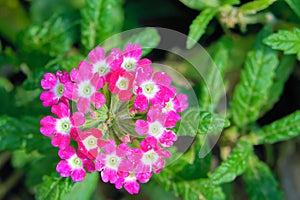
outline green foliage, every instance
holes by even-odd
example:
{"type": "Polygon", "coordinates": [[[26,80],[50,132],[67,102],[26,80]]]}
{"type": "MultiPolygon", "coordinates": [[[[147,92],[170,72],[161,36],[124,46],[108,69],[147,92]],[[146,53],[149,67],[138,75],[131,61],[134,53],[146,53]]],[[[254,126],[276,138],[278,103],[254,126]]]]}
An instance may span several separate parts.
{"type": "Polygon", "coordinates": [[[256,0],[252,1],[242,5],[238,10],[244,14],[254,14],[266,8],[267,8],[275,2],[277,0],[256,0]]]}
{"type": "Polygon", "coordinates": [[[204,33],[209,22],[210,22],[217,12],[217,9],[215,8],[207,8],[204,10],[195,18],[190,26],[190,28],[186,45],[188,49],[192,48],[194,46],[204,33]]]}
{"type": "Polygon", "coordinates": [[[180,1],[184,4],[190,8],[198,10],[201,10],[207,7],[217,7],[219,4],[218,0],[207,1],[203,0],[178,0],[180,1]]]}
{"type": "Polygon", "coordinates": [[[236,177],[240,175],[244,172],[248,165],[249,159],[249,155],[251,154],[252,150],[252,146],[248,142],[244,141],[241,140],[233,150],[226,160],[222,162],[220,166],[218,166],[215,170],[209,177],[213,184],[217,184],[216,185],[233,181],[236,177]]]}
{"type": "Polygon", "coordinates": [[[62,17],[54,15],[48,20],[42,23],[33,24],[28,27],[22,32],[19,35],[20,45],[20,49],[26,53],[37,52],[45,55],[49,55],[53,57],[56,56],[61,55],[65,53],[70,49],[76,38],[75,32],[74,31],[74,27],[78,22],[71,21],[62,17]]]}
{"type": "Polygon", "coordinates": [[[284,51],[284,54],[290,55],[291,54],[296,54],[299,61],[300,59],[300,29],[295,27],[293,30],[294,31],[283,30],[279,30],[278,33],[275,33],[266,38],[264,41],[267,45],[271,46],[272,49],[284,51]]]}
{"type": "Polygon", "coordinates": [[[81,20],[81,43],[85,50],[89,51],[97,45],[98,45],[108,37],[120,31],[122,27],[124,18],[123,9],[122,11],[123,0],[87,0],[85,6],[81,10],[82,19],[81,20]]]}
{"type": "Polygon", "coordinates": [[[300,133],[300,128],[299,124],[300,120],[300,111],[297,111],[293,113],[268,125],[265,126],[260,130],[254,133],[253,132],[253,137],[255,144],[273,143],[290,139],[291,138],[298,136],[300,133]]]}
{"type": "Polygon", "coordinates": [[[43,179],[43,183],[40,184],[37,188],[37,190],[35,198],[39,200],[44,200],[48,199],[49,200],[53,200],[62,199],[64,194],[70,191],[71,187],[71,183],[70,179],[65,178],[61,177],[45,176],[43,179]]]}
{"type": "Polygon", "coordinates": [[[273,51],[268,47],[262,44],[262,39],[270,33],[270,29],[264,29],[259,35],[253,50],[248,53],[244,68],[241,73],[241,78],[240,83],[236,86],[231,103],[231,109],[233,117],[234,122],[240,127],[242,127],[246,124],[255,121],[259,116],[260,110],[266,102],[269,90],[272,84],[273,79],[275,74],[275,70],[278,63],[277,53],[273,51]]]}
{"type": "Polygon", "coordinates": [[[228,64],[229,54],[232,47],[232,42],[228,37],[224,37],[215,45],[211,51],[211,54],[213,62],[210,66],[207,67],[207,73],[203,75],[205,76],[205,80],[201,86],[200,96],[199,98],[199,102],[201,109],[213,112],[220,100],[225,94],[225,90],[223,80],[225,73],[226,69],[228,68],[228,64]],[[211,95],[213,91],[213,95],[211,95]]]}
{"type": "Polygon", "coordinates": [[[160,36],[155,28],[146,28],[145,29],[138,33],[125,40],[122,44],[121,48],[123,48],[129,43],[140,44],[142,47],[143,52],[142,53],[143,56],[147,55],[148,53],[152,51],[153,48],[157,47],[160,41],[160,36]]]}
{"type": "Polygon", "coordinates": [[[243,175],[243,179],[245,183],[247,195],[249,196],[251,200],[258,200],[262,199],[269,200],[279,200],[283,199],[282,192],[278,187],[278,183],[267,164],[266,164],[258,159],[255,155],[251,155],[250,157],[249,164],[243,175]]]}
{"type": "Polygon", "coordinates": [[[297,0],[285,0],[285,1],[292,9],[299,18],[300,18],[300,2],[297,0]]]}

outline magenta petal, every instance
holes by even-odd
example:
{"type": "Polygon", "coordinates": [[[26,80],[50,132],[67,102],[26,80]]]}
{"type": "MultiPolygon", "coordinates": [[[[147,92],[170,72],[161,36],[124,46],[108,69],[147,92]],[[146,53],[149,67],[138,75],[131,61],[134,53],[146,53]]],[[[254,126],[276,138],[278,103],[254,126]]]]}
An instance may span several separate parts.
{"type": "Polygon", "coordinates": [[[62,160],[57,164],[56,171],[59,172],[62,177],[66,177],[70,176],[71,168],[68,164],[68,162],[64,160],[62,160]]]}
{"type": "Polygon", "coordinates": [[[84,169],[75,169],[71,174],[72,180],[75,182],[79,182],[83,181],[86,175],[86,173],[84,169]]]}
{"type": "Polygon", "coordinates": [[[69,146],[65,147],[67,148],[62,149],[61,148],[58,152],[59,157],[63,159],[68,159],[74,155],[75,153],[76,155],[76,152],[74,148],[75,147],[69,146]]]}
{"type": "Polygon", "coordinates": [[[156,84],[164,85],[165,86],[169,86],[171,84],[172,80],[172,78],[164,72],[156,72],[154,75],[153,79],[156,84]]]}
{"type": "Polygon", "coordinates": [[[93,75],[91,81],[91,85],[94,86],[95,89],[98,90],[102,88],[105,84],[105,79],[103,77],[99,77],[99,74],[97,73],[93,75]]]}
{"type": "Polygon", "coordinates": [[[137,62],[137,66],[140,67],[150,66],[152,64],[151,60],[150,60],[146,58],[142,59],[137,62]]]}
{"type": "Polygon", "coordinates": [[[74,126],[82,126],[85,122],[85,118],[83,113],[79,112],[74,112],[71,117],[71,121],[74,126]]]}
{"type": "Polygon", "coordinates": [[[135,181],[131,181],[129,182],[125,182],[124,185],[125,190],[129,192],[131,194],[137,194],[139,193],[140,185],[135,181]]]}
{"type": "Polygon", "coordinates": [[[136,132],[140,135],[145,135],[147,134],[149,129],[148,122],[143,120],[137,120],[136,122],[136,126],[135,128],[136,132]]]}
{"type": "Polygon", "coordinates": [[[121,65],[123,61],[123,55],[122,50],[114,48],[116,49],[112,49],[110,53],[106,59],[106,61],[110,66],[110,68],[114,71],[118,69],[121,65]]]}
{"type": "Polygon", "coordinates": [[[147,114],[147,118],[149,122],[159,121],[163,126],[165,123],[165,116],[162,111],[162,108],[158,105],[154,106],[152,106],[149,110],[147,114]]]}
{"type": "Polygon", "coordinates": [[[142,95],[139,95],[135,98],[134,103],[134,107],[137,109],[141,110],[143,112],[147,110],[148,106],[148,100],[146,96],[142,95]]]}
{"type": "Polygon", "coordinates": [[[70,112],[69,105],[68,105],[65,103],[61,103],[63,102],[59,103],[58,105],[53,105],[51,109],[51,112],[56,115],[60,118],[68,117],[70,116],[70,112]]]}
{"type": "Polygon", "coordinates": [[[105,55],[105,51],[102,47],[98,46],[95,49],[91,50],[89,54],[88,53],[88,58],[91,62],[92,60],[92,63],[96,63],[100,61],[104,60],[105,55]]]}
{"type": "Polygon", "coordinates": [[[188,108],[188,104],[187,102],[188,98],[187,95],[183,94],[179,94],[175,96],[177,97],[175,98],[179,101],[179,105],[177,109],[176,107],[177,111],[181,112],[188,108]]]}
{"type": "Polygon", "coordinates": [[[96,92],[92,95],[91,100],[93,103],[95,108],[97,109],[101,107],[102,107],[103,104],[105,104],[106,100],[104,95],[103,94],[99,92],[96,92]]]}
{"type": "Polygon", "coordinates": [[[153,68],[150,66],[147,66],[143,67],[138,67],[137,70],[135,80],[135,84],[139,85],[143,83],[145,81],[151,80],[153,72],[153,68]]]}
{"type": "Polygon", "coordinates": [[[87,172],[94,172],[95,170],[95,164],[90,160],[84,160],[83,163],[84,167],[89,171],[87,172]]]}
{"type": "Polygon", "coordinates": [[[136,58],[134,59],[139,60],[142,55],[142,47],[138,44],[129,43],[126,47],[125,45],[124,52],[124,56],[127,57],[136,58]]]}
{"type": "Polygon", "coordinates": [[[119,97],[120,101],[121,101],[125,102],[130,100],[132,96],[132,93],[128,90],[122,90],[121,92],[120,90],[119,97]]]}
{"type": "Polygon", "coordinates": [[[89,112],[90,108],[90,103],[89,99],[85,98],[80,98],[76,105],[79,112],[85,113],[84,114],[89,112]]]}
{"type": "Polygon", "coordinates": [[[63,95],[69,99],[73,100],[77,99],[79,95],[78,94],[78,86],[70,82],[67,83],[63,86],[65,86],[65,90],[63,95]]]}
{"type": "Polygon", "coordinates": [[[73,68],[70,73],[70,76],[71,80],[77,82],[78,73],[78,69],[74,68],[73,68]]]}
{"type": "Polygon", "coordinates": [[[66,72],[63,72],[59,70],[60,71],[57,71],[56,75],[59,79],[60,82],[64,84],[65,83],[70,81],[70,77],[69,73],[65,71],[66,72]]]}
{"type": "Polygon", "coordinates": [[[85,80],[89,80],[91,78],[92,74],[92,65],[86,61],[84,60],[83,60],[79,63],[78,68],[79,68],[78,72],[78,76],[77,81],[78,82],[85,80]]]}
{"type": "Polygon", "coordinates": [[[40,131],[43,135],[48,136],[52,136],[56,131],[56,127],[55,129],[56,123],[56,119],[51,116],[47,116],[43,118],[42,118],[40,122],[41,126],[40,131]]]}
{"type": "Polygon", "coordinates": [[[52,91],[47,91],[49,92],[42,92],[40,96],[40,100],[44,101],[43,102],[42,105],[46,107],[47,106],[51,106],[56,104],[59,100],[60,99],[56,96],[55,95],[52,91]]]}
{"type": "Polygon", "coordinates": [[[57,133],[54,137],[53,137],[51,142],[53,146],[58,147],[63,149],[67,147],[70,143],[70,137],[69,135],[65,135],[57,133]]]}
{"type": "Polygon", "coordinates": [[[47,73],[43,75],[45,76],[44,77],[41,81],[41,85],[43,89],[51,89],[56,85],[57,81],[57,79],[55,75],[51,73],[47,73]]]}

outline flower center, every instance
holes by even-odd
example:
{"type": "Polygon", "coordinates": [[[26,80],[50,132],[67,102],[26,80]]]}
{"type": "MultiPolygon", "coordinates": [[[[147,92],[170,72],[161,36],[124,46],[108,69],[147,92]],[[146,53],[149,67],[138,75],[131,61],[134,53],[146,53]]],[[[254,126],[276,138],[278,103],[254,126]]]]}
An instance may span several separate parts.
{"type": "Polygon", "coordinates": [[[127,90],[129,85],[129,80],[123,77],[119,77],[118,82],[117,80],[116,86],[121,90],[127,90]]]}
{"type": "Polygon", "coordinates": [[[84,81],[79,84],[78,92],[79,90],[79,95],[82,97],[88,98],[93,94],[95,90],[93,86],[91,85],[89,81],[84,81]]]}
{"type": "Polygon", "coordinates": [[[173,110],[174,106],[172,99],[168,101],[163,109],[163,113],[164,111],[165,113],[170,111],[173,110]]]}
{"type": "Polygon", "coordinates": [[[116,169],[118,168],[120,162],[120,158],[115,155],[108,155],[106,159],[106,164],[109,168],[116,169]]]}
{"type": "Polygon", "coordinates": [[[128,71],[135,71],[136,67],[136,60],[133,58],[124,58],[124,60],[121,66],[123,68],[127,70],[128,71]]]}
{"type": "Polygon", "coordinates": [[[148,81],[143,83],[142,82],[141,86],[143,93],[146,97],[150,98],[150,99],[154,97],[158,91],[159,90],[157,86],[154,82],[150,81],[148,81]]]}
{"type": "Polygon", "coordinates": [[[73,169],[83,168],[82,167],[82,160],[78,157],[75,155],[74,156],[70,158],[68,164],[69,162],[69,164],[72,168],[73,169]]]}
{"type": "Polygon", "coordinates": [[[156,162],[159,157],[156,152],[155,152],[152,150],[151,150],[147,152],[143,155],[142,160],[142,162],[147,165],[151,165],[156,162]]]}
{"type": "Polygon", "coordinates": [[[149,134],[155,137],[159,137],[163,132],[164,129],[162,125],[157,121],[154,122],[149,124],[149,134]]]}
{"type": "Polygon", "coordinates": [[[101,61],[99,62],[94,65],[93,72],[95,73],[99,73],[100,76],[105,76],[109,71],[109,67],[105,61],[101,61]]]}
{"type": "Polygon", "coordinates": [[[71,124],[70,119],[66,117],[67,118],[62,118],[57,121],[56,124],[56,129],[58,133],[65,134],[65,135],[69,134],[71,128],[71,124]]]}
{"type": "Polygon", "coordinates": [[[56,96],[60,98],[60,96],[61,98],[65,89],[63,84],[59,83],[55,86],[54,92],[56,96]]]}
{"type": "Polygon", "coordinates": [[[94,136],[90,136],[86,138],[83,142],[83,143],[87,150],[93,149],[97,147],[97,140],[94,136]]]}

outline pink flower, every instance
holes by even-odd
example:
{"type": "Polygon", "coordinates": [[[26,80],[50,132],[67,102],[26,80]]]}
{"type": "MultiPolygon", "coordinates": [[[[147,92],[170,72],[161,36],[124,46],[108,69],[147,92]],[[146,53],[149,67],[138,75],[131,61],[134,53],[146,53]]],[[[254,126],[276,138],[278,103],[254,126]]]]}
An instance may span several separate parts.
{"type": "Polygon", "coordinates": [[[64,148],[69,145],[70,141],[70,134],[74,139],[76,136],[78,131],[78,127],[84,124],[85,120],[84,116],[82,113],[78,112],[73,113],[71,117],[70,116],[70,112],[69,105],[65,103],[62,102],[57,105],[53,105],[51,109],[51,112],[55,114],[58,118],[58,119],[55,118],[51,116],[47,116],[40,120],[41,127],[40,130],[42,134],[49,137],[49,136],[53,136],[52,139],[52,145],[56,147],[63,148],[64,148]]]}
{"type": "Polygon", "coordinates": [[[136,165],[136,173],[139,175],[144,175],[153,171],[154,173],[158,173],[164,168],[165,162],[164,158],[166,158],[170,157],[170,153],[166,150],[162,148],[159,147],[155,138],[151,137],[150,137],[143,140],[140,145],[141,147],[140,156],[140,160],[136,165]]]}
{"type": "Polygon", "coordinates": [[[168,128],[168,127],[166,123],[166,117],[162,112],[162,108],[158,106],[154,106],[149,109],[147,116],[147,121],[143,120],[137,120],[136,123],[136,132],[141,135],[146,135],[152,137],[153,137],[159,141],[161,145],[165,147],[169,147],[173,145],[173,142],[177,140],[177,136],[176,135],[173,131],[165,129],[168,128]]]}
{"type": "Polygon", "coordinates": [[[97,156],[99,152],[101,147],[106,144],[108,143],[102,140],[101,139],[102,135],[103,135],[101,131],[99,129],[93,128],[91,129],[86,131],[79,134],[77,138],[78,142],[78,151],[84,154],[87,158],[91,159],[95,159],[97,156]]]}
{"type": "Polygon", "coordinates": [[[90,160],[88,160],[81,155],[80,154],[76,154],[76,152],[74,148],[70,146],[69,146],[64,149],[60,149],[58,153],[59,156],[62,160],[58,164],[55,171],[59,172],[62,177],[67,177],[71,176],[72,180],[76,182],[81,181],[83,180],[86,175],[86,170],[85,172],[84,166],[89,172],[93,172],[95,170],[93,162],[90,160]]]}
{"type": "Polygon", "coordinates": [[[65,100],[66,102],[66,100],[63,94],[64,94],[65,88],[64,84],[70,81],[70,78],[68,73],[66,72],[57,71],[56,75],[49,73],[44,74],[44,78],[41,81],[41,85],[44,90],[48,90],[49,91],[42,92],[40,96],[40,98],[42,101],[43,106],[51,106],[57,104],[60,99],[65,100]]]}
{"type": "Polygon", "coordinates": [[[82,61],[79,65],[79,70],[73,69],[71,73],[71,78],[75,83],[68,82],[66,85],[66,90],[64,94],[66,96],[70,99],[72,100],[76,100],[77,101],[76,105],[79,112],[88,113],[90,110],[90,103],[93,103],[94,107],[97,109],[101,107],[106,101],[105,96],[101,93],[97,91],[104,86],[105,82],[101,79],[100,78],[98,74],[93,74],[91,70],[92,69],[91,65],[87,62],[86,61],[82,61]]]}
{"type": "Polygon", "coordinates": [[[153,70],[153,68],[149,66],[144,66],[146,67],[139,67],[137,70],[135,79],[133,87],[134,91],[134,92],[137,96],[134,101],[134,104],[135,108],[141,110],[142,112],[147,110],[149,103],[149,101],[153,103],[155,103],[156,99],[159,98],[163,100],[168,100],[175,95],[174,94],[169,88],[168,90],[168,88],[172,81],[171,77],[169,77],[166,73],[162,72],[156,72],[152,78],[153,70]]]}
{"type": "Polygon", "coordinates": [[[131,99],[132,95],[132,87],[134,76],[130,73],[121,68],[112,73],[110,80],[109,87],[110,91],[114,94],[118,94],[120,101],[128,101],[131,99]]]}
{"type": "Polygon", "coordinates": [[[111,140],[110,143],[103,146],[103,153],[100,153],[96,159],[96,169],[97,171],[101,171],[101,176],[103,181],[106,182],[115,183],[118,179],[120,173],[124,176],[128,176],[130,171],[132,171],[133,167],[133,164],[127,158],[126,160],[126,156],[129,152],[129,146],[128,148],[125,144],[121,144],[117,148],[113,140],[111,140]]]}
{"type": "Polygon", "coordinates": [[[130,43],[124,47],[124,56],[123,61],[121,65],[121,69],[122,68],[129,72],[133,73],[136,71],[137,67],[149,66],[151,65],[151,61],[148,59],[140,59],[142,55],[142,47],[138,44],[134,44],[130,43]]]}
{"type": "Polygon", "coordinates": [[[96,48],[91,51],[88,55],[88,59],[91,61],[92,65],[91,64],[92,69],[90,70],[94,73],[98,73],[99,77],[105,79],[102,81],[109,81],[110,76],[111,72],[119,68],[122,62],[123,62],[123,58],[122,51],[119,49],[112,49],[110,53],[106,59],[105,56],[105,51],[102,47],[98,46],[96,48]]]}

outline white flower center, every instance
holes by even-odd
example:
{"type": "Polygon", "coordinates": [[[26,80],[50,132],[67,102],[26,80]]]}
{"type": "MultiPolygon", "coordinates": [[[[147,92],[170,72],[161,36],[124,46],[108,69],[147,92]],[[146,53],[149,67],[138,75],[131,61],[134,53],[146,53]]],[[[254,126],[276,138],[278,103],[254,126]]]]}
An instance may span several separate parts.
{"type": "Polygon", "coordinates": [[[95,88],[91,85],[90,81],[84,81],[80,83],[78,89],[79,94],[81,97],[88,98],[95,92],[95,88]]]}
{"type": "Polygon", "coordinates": [[[69,167],[70,165],[72,169],[77,169],[82,168],[82,160],[78,157],[75,155],[73,156],[69,159],[68,160],[69,167]]]}
{"type": "Polygon", "coordinates": [[[66,135],[70,133],[71,125],[70,119],[67,117],[59,119],[58,119],[56,123],[56,128],[57,132],[62,134],[66,135]]]}
{"type": "Polygon", "coordinates": [[[114,154],[111,155],[107,155],[106,160],[106,166],[112,169],[118,170],[117,169],[120,163],[121,160],[122,159],[114,154]]]}
{"type": "Polygon", "coordinates": [[[146,165],[152,165],[156,162],[159,157],[155,151],[153,150],[151,150],[147,152],[143,155],[142,160],[142,162],[146,165]]]}
{"type": "Polygon", "coordinates": [[[148,131],[150,135],[155,136],[153,137],[159,138],[162,134],[164,130],[163,126],[162,125],[162,124],[157,121],[154,122],[149,124],[149,131],[148,131]]]}
{"type": "Polygon", "coordinates": [[[134,58],[126,57],[126,59],[125,57],[121,66],[123,68],[127,70],[128,71],[135,71],[136,67],[136,62],[137,62],[134,58]]]}
{"type": "Polygon", "coordinates": [[[127,90],[129,86],[129,80],[128,79],[123,77],[119,77],[118,81],[116,82],[116,86],[121,90],[127,90]]]}
{"type": "Polygon", "coordinates": [[[60,98],[60,96],[61,98],[65,89],[63,84],[59,83],[58,82],[55,86],[53,92],[54,90],[55,96],[56,96],[60,98]]]}
{"type": "Polygon", "coordinates": [[[141,86],[143,94],[150,99],[154,97],[159,90],[159,89],[156,84],[152,81],[147,81],[143,83],[142,82],[141,86]]]}
{"type": "Polygon", "coordinates": [[[174,110],[174,104],[172,100],[172,99],[168,101],[162,111],[165,113],[170,111],[174,110]]]}
{"type": "Polygon", "coordinates": [[[99,73],[100,76],[105,76],[110,70],[109,66],[108,65],[105,61],[101,61],[96,63],[93,65],[93,73],[99,73]]]}
{"type": "Polygon", "coordinates": [[[97,140],[94,136],[91,136],[87,137],[84,141],[83,139],[83,143],[87,150],[89,150],[93,149],[97,147],[97,140]]]}

